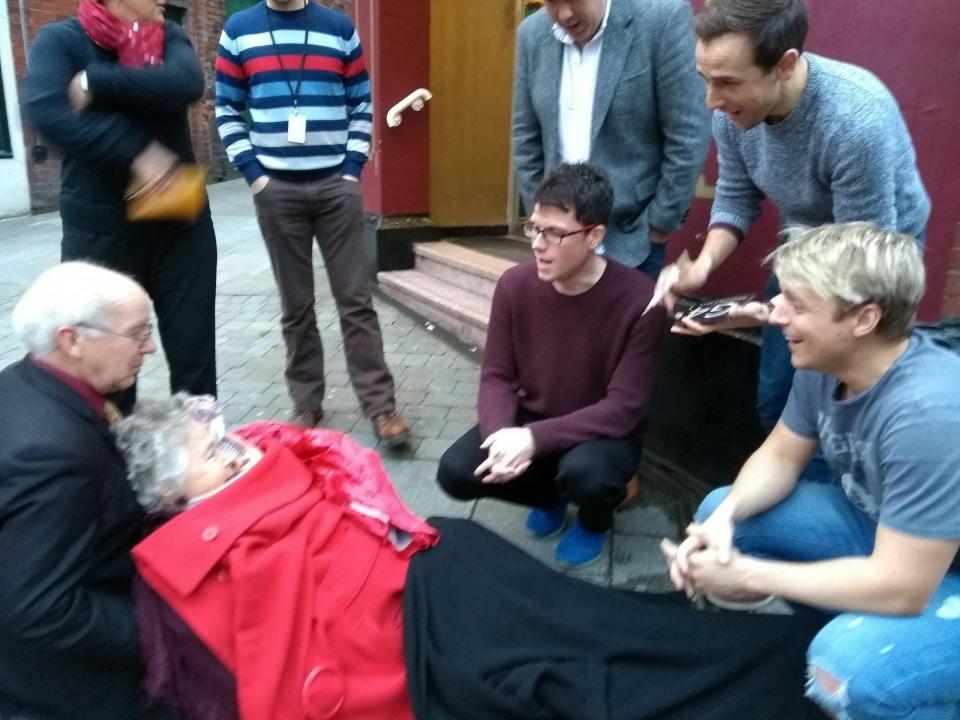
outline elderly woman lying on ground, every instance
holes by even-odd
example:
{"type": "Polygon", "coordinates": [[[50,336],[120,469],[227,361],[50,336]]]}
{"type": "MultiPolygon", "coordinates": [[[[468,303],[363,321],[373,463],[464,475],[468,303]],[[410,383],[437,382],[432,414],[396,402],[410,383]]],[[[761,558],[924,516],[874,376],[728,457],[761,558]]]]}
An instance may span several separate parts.
{"type": "Polygon", "coordinates": [[[821,618],[693,611],[680,596],[614,592],[557,573],[469,520],[420,520],[401,503],[376,456],[339,432],[301,429],[274,422],[254,423],[222,438],[212,400],[177,396],[164,402],[144,403],[115,429],[138,496],[162,523],[133,551],[143,582],[135,591],[150,691],[190,720],[390,719],[483,720],[694,718],[802,718],[819,716],[802,696],[805,647],[822,623],[821,618]]]}

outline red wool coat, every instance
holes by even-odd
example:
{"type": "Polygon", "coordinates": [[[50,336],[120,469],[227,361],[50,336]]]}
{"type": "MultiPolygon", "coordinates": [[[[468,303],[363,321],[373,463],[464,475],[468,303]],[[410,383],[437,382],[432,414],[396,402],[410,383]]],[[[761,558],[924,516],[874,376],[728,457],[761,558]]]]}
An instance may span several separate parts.
{"type": "Polygon", "coordinates": [[[285,446],[270,440],[263,459],[244,476],[218,494],[170,520],[133,549],[134,558],[144,579],[180,616],[236,677],[239,710],[243,720],[353,719],[358,720],[411,720],[403,658],[401,597],[411,553],[436,541],[437,534],[422,522],[402,551],[396,549],[397,527],[378,518],[386,514],[349,500],[351,493],[331,493],[331,477],[345,473],[343,458],[331,450],[326,464],[315,453],[310,469],[285,446]]]}

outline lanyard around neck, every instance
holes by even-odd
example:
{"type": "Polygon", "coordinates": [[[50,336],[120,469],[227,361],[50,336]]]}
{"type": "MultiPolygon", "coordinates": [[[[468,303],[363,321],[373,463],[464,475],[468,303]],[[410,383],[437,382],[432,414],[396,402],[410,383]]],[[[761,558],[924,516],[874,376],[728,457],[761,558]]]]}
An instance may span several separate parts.
{"type": "Polygon", "coordinates": [[[280,65],[280,68],[293,100],[294,114],[297,114],[298,100],[299,94],[303,78],[305,66],[305,61],[309,47],[309,27],[308,10],[309,0],[305,0],[303,9],[304,23],[304,39],[303,48],[300,60],[297,82],[295,88],[291,83],[283,64],[282,57],[275,39],[269,10],[265,1],[264,8],[268,30],[273,48],[280,65]]]}

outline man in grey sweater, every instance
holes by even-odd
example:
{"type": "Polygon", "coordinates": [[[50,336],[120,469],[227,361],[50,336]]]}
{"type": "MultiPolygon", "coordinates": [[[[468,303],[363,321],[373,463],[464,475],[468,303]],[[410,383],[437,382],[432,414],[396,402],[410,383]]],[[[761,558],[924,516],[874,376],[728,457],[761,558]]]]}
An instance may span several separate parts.
{"type": "MultiPolygon", "coordinates": [[[[879,79],[863,68],[802,52],[808,24],[804,0],[713,0],[695,19],[697,69],[707,82],[707,106],[713,110],[713,132],[718,151],[719,175],[706,241],[696,261],[681,269],[670,295],[695,292],[738,245],[760,213],[760,202],[766,197],[778,208],[783,226],[865,221],[914,236],[921,244],[931,205],[917,170],[915,149],[895,98],[879,79]]],[[[776,422],[785,404],[794,372],[781,329],[766,324],[766,306],[754,302],[751,314],[741,313],[729,326],[764,325],[757,407],[763,424],[770,430],[776,422]]],[[[685,322],[679,329],[701,334],[706,328],[685,322]]],[[[778,294],[771,279],[769,297],[778,294]]],[[[660,283],[669,282],[666,269],[660,283]]]]}

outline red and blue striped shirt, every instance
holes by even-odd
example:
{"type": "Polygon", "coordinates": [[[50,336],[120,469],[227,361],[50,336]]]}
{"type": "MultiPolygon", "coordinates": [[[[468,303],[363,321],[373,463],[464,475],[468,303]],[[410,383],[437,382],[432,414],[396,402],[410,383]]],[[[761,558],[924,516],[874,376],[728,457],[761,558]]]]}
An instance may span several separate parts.
{"type": "Polygon", "coordinates": [[[335,170],[358,177],[369,154],[372,121],[369,77],[358,36],[350,20],[342,14],[309,2],[303,11],[275,11],[263,2],[230,16],[223,30],[216,65],[216,119],[218,130],[229,158],[249,182],[272,171],[313,173],[335,170]],[[288,140],[288,121],[295,108],[292,91],[297,91],[302,59],[303,70],[296,101],[297,112],[306,119],[306,143],[295,143],[288,140]]]}

